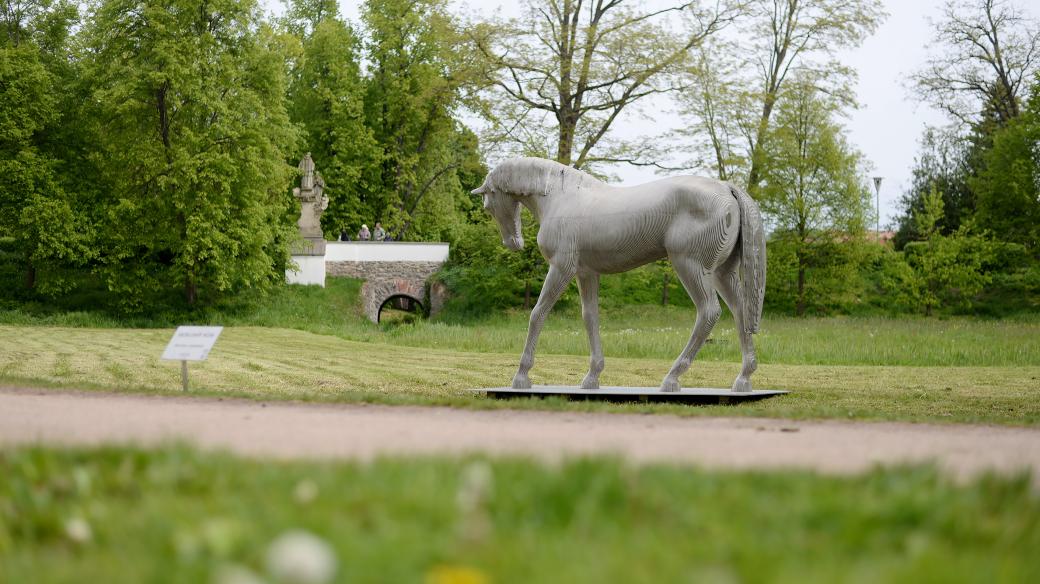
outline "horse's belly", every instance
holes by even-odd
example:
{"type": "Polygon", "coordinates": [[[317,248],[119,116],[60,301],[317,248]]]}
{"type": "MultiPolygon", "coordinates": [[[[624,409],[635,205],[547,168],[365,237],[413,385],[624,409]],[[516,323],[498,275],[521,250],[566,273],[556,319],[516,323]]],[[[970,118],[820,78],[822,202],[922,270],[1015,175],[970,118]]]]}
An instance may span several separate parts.
{"type": "Polygon", "coordinates": [[[594,272],[607,274],[624,272],[665,257],[667,252],[662,245],[650,245],[639,248],[601,247],[586,248],[581,250],[579,260],[579,267],[594,272]]]}

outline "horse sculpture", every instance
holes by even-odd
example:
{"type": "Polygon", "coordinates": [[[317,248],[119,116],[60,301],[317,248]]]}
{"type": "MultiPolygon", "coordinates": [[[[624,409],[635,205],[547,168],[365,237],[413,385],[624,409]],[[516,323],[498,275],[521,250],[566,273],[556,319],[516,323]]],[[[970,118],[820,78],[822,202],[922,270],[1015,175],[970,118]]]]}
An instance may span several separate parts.
{"type": "Polygon", "coordinates": [[[667,256],[696,307],[696,322],[689,341],[661,383],[660,391],[679,391],[679,378],[688,368],[722,314],[717,294],[721,295],[734,316],[742,353],[742,368],[732,387],[733,391],[751,391],[750,377],[757,367],[752,335],[760,325],[765,285],[765,242],[761,215],[755,202],[743,191],[730,184],[709,178],[680,176],[631,187],[612,187],[579,170],[543,158],[518,158],[505,161],[492,170],[473,194],[482,195],[484,207],[497,221],[504,245],[514,251],[522,249],[520,206],[528,207],[540,225],[536,243],[550,267],[531,317],[525,347],[511,387],[524,390],[532,387],[528,374],[533,365],[535,347],[545,319],[572,279],[577,278],[591,353],[589,369],[580,386],[584,389],[598,389],[604,359],[599,332],[598,295],[600,275],[626,271],[667,256]]]}

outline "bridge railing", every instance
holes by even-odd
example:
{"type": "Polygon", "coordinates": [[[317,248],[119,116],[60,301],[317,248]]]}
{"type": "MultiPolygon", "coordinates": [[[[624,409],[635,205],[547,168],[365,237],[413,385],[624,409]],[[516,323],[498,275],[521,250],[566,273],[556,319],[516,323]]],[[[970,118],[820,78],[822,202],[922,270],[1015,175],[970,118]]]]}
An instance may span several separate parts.
{"type": "Polygon", "coordinates": [[[449,249],[449,243],[431,242],[327,242],[325,262],[444,262],[448,259],[449,249]]]}

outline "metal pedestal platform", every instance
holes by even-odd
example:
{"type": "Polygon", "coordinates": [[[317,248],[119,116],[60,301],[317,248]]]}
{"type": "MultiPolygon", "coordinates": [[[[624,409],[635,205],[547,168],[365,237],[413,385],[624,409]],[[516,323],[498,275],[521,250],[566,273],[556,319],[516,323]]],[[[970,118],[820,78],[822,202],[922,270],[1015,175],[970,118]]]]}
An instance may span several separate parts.
{"type": "Polygon", "coordinates": [[[755,401],[789,392],[781,390],[754,390],[747,392],[735,392],[729,389],[707,388],[684,388],[676,392],[663,392],[657,387],[627,387],[607,386],[593,390],[582,389],[570,386],[536,386],[529,389],[514,389],[510,387],[503,387],[475,389],[469,391],[486,394],[490,398],[505,399],[531,397],[561,397],[573,400],[590,400],[620,402],[660,402],[706,404],[733,404],[748,401],[755,401]]]}

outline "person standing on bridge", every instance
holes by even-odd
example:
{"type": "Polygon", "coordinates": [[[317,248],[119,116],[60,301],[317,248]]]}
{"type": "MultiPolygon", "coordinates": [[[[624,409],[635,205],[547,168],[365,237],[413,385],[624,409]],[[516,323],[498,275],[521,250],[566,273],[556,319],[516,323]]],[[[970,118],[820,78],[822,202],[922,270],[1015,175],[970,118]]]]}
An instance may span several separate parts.
{"type": "Polygon", "coordinates": [[[366,241],[370,240],[371,234],[367,226],[367,224],[363,224],[361,229],[358,233],[358,241],[366,241]]]}
{"type": "Polygon", "coordinates": [[[375,226],[374,235],[374,239],[377,241],[382,241],[386,240],[387,236],[386,232],[382,226],[380,222],[376,222],[375,226]]]}

